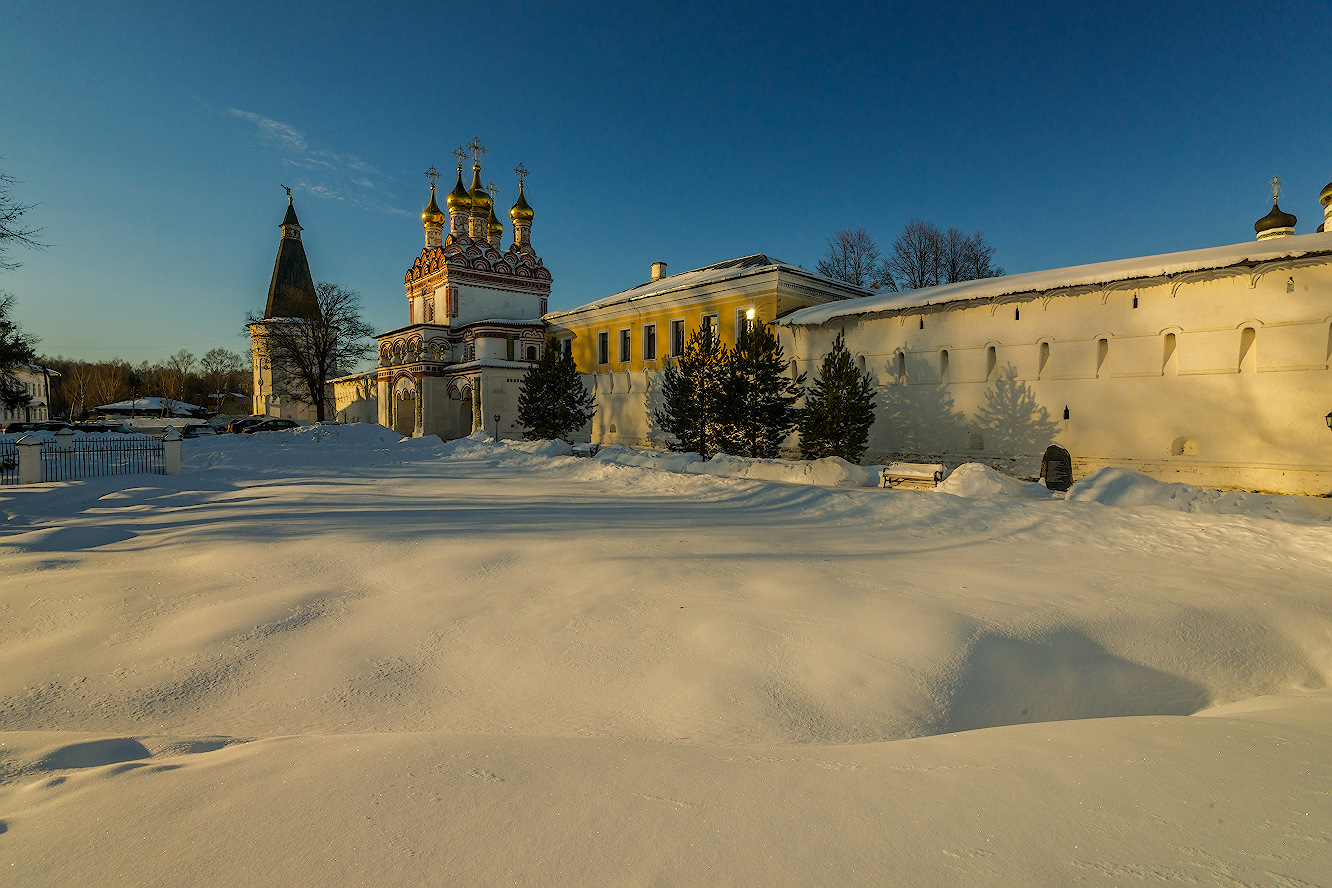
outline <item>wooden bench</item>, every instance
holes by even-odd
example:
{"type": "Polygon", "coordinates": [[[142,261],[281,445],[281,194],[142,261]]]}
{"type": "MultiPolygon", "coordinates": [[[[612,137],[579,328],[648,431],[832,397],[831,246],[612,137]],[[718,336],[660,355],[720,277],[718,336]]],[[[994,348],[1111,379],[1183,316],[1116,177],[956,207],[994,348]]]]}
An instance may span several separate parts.
{"type": "Polygon", "coordinates": [[[891,489],[933,489],[942,481],[945,467],[941,464],[923,464],[899,462],[894,462],[884,467],[881,473],[881,487],[891,489]]]}

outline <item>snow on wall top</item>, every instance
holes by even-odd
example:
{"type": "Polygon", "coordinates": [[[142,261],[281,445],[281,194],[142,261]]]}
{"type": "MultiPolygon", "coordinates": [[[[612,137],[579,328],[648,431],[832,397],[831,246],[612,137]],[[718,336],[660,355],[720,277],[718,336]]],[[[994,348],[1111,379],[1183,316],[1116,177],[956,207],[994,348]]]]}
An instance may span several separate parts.
{"type": "Polygon", "coordinates": [[[890,312],[975,299],[991,299],[1025,293],[1037,293],[1064,288],[1156,277],[1328,253],[1332,255],[1332,233],[1312,233],[1210,248],[1111,261],[948,284],[913,291],[891,292],[799,310],[782,319],[778,323],[818,325],[838,317],[890,312]]]}
{"type": "Polygon", "coordinates": [[[677,290],[683,290],[709,283],[779,269],[829,284],[848,293],[867,294],[871,291],[839,281],[762,254],[754,254],[693,270],[663,277],[571,309],[548,313],[546,319],[556,318],[587,310],[639,299],[677,290]]]}

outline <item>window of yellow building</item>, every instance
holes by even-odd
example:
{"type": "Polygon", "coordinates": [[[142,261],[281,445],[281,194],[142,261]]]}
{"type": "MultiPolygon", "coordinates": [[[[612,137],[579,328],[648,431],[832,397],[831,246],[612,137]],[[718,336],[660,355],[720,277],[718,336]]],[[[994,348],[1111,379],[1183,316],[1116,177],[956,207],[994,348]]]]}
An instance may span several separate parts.
{"type": "Polygon", "coordinates": [[[648,324],[643,326],[643,339],[642,356],[644,361],[651,361],[656,360],[656,324],[648,324]]]}

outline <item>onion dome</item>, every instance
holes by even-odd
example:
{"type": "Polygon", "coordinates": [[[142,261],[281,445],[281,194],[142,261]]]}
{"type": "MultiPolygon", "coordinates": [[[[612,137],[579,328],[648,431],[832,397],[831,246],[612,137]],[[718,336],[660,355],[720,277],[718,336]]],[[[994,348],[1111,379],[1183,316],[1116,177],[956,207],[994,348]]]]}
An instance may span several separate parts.
{"type": "Polygon", "coordinates": [[[511,220],[516,224],[522,222],[531,223],[534,217],[534,213],[532,209],[525,199],[522,182],[519,185],[519,195],[515,204],[510,211],[511,220]]]}
{"type": "Polygon", "coordinates": [[[1286,234],[1292,234],[1298,217],[1281,210],[1275,201],[1272,210],[1264,217],[1253,225],[1259,239],[1286,234]]]}
{"type": "Polygon", "coordinates": [[[451,212],[458,211],[467,212],[470,208],[471,199],[467,190],[463,185],[461,177],[461,167],[459,167],[457,182],[454,188],[446,198],[446,204],[451,212]]]}
{"type": "Polygon", "coordinates": [[[479,165],[473,165],[474,176],[472,185],[468,192],[472,211],[477,214],[488,213],[493,209],[493,202],[491,196],[482,185],[479,177],[480,169],[479,165]]]}
{"type": "Polygon", "coordinates": [[[437,225],[442,225],[446,218],[437,205],[435,194],[435,187],[432,183],[430,201],[428,207],[421,213],[424,226],[437,225]]]}
{"type": "Polygon", "coordinates": [[[488,235],[492,241],[502,238],[504,230],[502,226],[494,212],[493,202],[489,212],[488,227],[488,235]]]}
{"type": "Polygon", "coordinates": [[[1329,182],[1322,190],[1319,197],[1320,203],[1322,206],[1327,207],[1332,206],[1332,182],[1329,182]]]}

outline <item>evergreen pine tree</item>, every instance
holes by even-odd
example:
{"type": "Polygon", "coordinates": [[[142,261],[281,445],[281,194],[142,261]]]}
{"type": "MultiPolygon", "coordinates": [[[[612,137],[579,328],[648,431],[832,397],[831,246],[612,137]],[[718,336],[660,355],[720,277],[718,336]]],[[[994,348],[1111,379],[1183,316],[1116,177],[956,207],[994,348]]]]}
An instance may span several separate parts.
{"type": "Polygon", "coordinates": [[[665,371],[662,389],[662,407],[653,413],[654,424],[674,437],[668,444],[669,449],[679,452],[693,452],[707,458],[717,449],[717,428],[723,405],[722,388],[725,372],[732,359],[731,351],[721,344],[714,327],[702,327],[690,334],[683,354],[665,371]]]}
{"type": "Polygon", "coordinates": [[[779,455],[781,443],[796,426],[799,412],[794,406],[802,392],[803,374],[794,379],[788,375],[783,350],[768,325],[750,321],[742,330],[729,365],[724,376],[719,448],[730,454],[755,458],[773,458],[779,455]]]}
{"type": "Polygon", "coordinates": [[[831,352],[825,355],[817,378],[806,400],[799,422],[801,456],[808,459],[836,456],[857,464],[867,447],[868,431],[874,421],[874,403],[870,375],[857,369],[844,343],[844,330],[835,339],[831,352]]]}
{"type": "Polygon", "coordinates": [[[593,395],[585,387],[571,355],[565,355],[552,337],[547,340],[544,352],[539,362],[527,372],[521,385],[518,404],[518,419],[524,430],[524,437],[529,440],[554,439],[568,440],[571,435],[589,421],[595,412],[593,395]]]}

